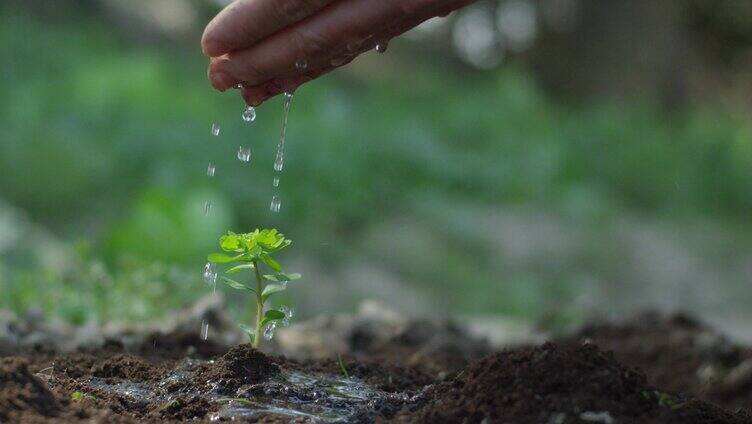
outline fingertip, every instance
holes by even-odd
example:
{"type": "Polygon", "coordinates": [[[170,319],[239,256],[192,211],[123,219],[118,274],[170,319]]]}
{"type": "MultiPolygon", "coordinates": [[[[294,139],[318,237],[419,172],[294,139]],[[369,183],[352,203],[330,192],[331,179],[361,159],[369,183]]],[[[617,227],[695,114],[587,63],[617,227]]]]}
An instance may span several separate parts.
{"type": "Polygon", "coordinates": [[[204,36],[201,43],[203,53],[208,57],[213,58],[221,56],[229,52],[229,51],[224,43],[215,39],[204,36]]]}
{"type": "Polygon", "coordinates": [[[220,62],[222,61],[212,60],[208,68],[208,78],[212,86],[219,91],[223,92],[240,84],[241,82],[232,76],[224,70],[220,62]]]}
{"type": "Polygon", "coordinates": [[[268,98],[265,94],[257,89],[253,88],[242,88],[241,95],[248,106],[256,107],[262,104],[264,100],[268,98]]]}

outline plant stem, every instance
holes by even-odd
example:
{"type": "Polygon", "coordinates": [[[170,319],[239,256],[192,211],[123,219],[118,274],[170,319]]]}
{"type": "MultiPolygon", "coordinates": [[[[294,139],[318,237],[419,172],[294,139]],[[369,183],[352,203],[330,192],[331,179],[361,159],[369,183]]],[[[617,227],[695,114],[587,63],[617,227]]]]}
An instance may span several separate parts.
{"type": "Polygon", "coordinates": [[[257,307],[255,332],[252,344],[254,348],[259,348],[260,342],[262,336],[261,331],[261,323],[263,319],[263,310],[264,308],[262,296],[262,278],[259,270],[257,261],[253,261],[256,279],[256,309],[257,307]]]}

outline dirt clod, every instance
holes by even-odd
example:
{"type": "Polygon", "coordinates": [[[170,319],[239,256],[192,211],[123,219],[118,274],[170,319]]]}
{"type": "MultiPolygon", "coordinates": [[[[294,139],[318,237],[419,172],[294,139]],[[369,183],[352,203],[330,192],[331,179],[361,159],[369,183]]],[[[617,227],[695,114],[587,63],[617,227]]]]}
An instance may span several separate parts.
{"type": "Polygon", "coordinates": [[[160,375],[153,367],[141,359],[131,355],[120,354],[112,357],[93,368],[92,373],[95,377],[110,378],[114,378],[145,381],[153,381],[159,379],[160,375]]]}
{"type": "Polygon", "coordinates": [[[20,415],[30,411],[42,416],[48,417],[56,415],[61,408],[60,404],[53,394],[42,381],[31,373],[27,361],[13,358],[0,359],[0,422],[9,422],[20,421],[20,415]]]}
{"type": "Polygon", "coordinates": [[[279,372],[279,367],[270,360],[266,355],[246,344],[232,347],[227,353],[217,360],[215,364],[205,373],[205,377],[210,380],[217,382],[217,390],[222,393],[231,394],[235,392],[239,387],[245,384],[253,384],[261,382],[279,372]]]}
{"type": "Polygon", "coordinates": [[[645,375],[638,371],[621,366],[610,353],[604,353],[591,343],[571,349],[548,343],[540,347],[524,348],[496,353],[472,364],[454,381],[443,383],[430,390],[428,403],[416,412],[399,414],[397,421],[422,423],[503,422],[527,423],[568,422],[566,417],[584,419],[611,417],[614,422],[657,423],[749,423],[742,415],[727,412],[708,403],[693,400],[660,391],[648,385],[645,375]]]}

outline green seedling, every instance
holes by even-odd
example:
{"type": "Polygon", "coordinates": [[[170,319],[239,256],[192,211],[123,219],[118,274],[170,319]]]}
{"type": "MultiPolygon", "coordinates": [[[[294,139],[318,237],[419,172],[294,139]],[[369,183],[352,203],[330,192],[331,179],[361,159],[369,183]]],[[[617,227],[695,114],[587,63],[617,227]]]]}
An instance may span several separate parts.
{"type": "Polygon", "coordinates": [[[350,376],[343,362],[341,354],[338,354],[338,363],[341,371],[344,377],[348,379],[350,378],[350,376]]]}
{"type": "Polygon", "coordinates": [[[91,399],[93,400],[97,398],[93,395],[79,391],[76,391],[71,394],[71,400],[75,402],[79,402],[85,399],[91,399]]]}
{"type": "Polygon", "coordinates": [[[278,323],[288,324],[293,312],[287,307],[266,310],[265,306],[270,297],[286,290],[288,282],[301,278],[300,274],[286,274],[281,265],[273,256],[291,244],[291,240],[285,238],[283,234],[274,229],[257,229],[251,233],[237,234],[230,232],[220,238],[219,244],[224,253],[213,253],[208,256],[208,261],[217,264],[224,264],[229,267],[224,274],[231,275],[243,272],[251,272],[250,285],[225,276],[220,280],[233,289],[251,292],[255,297],[256,320],[254,328],[244,325],[239,325],[248,335],[254,348],[259,348],[264,329],[273,331],[278,323]]]}

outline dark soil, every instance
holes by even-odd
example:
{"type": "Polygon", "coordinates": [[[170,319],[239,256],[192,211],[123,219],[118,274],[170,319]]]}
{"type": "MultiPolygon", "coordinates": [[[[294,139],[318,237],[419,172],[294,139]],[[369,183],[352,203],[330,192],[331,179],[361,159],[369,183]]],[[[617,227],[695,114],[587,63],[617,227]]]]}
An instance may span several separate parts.
{"type": "Polygon", "coordinates": [[[232,348],[215,362],[212,366],[207,368],[201,374],[202,379],[216,382],[216,390],[222,394],[232,394],[245,384],[253,384],[263,382],[280,371],[279,367],[275,364],[264,354],[245,345],[241,345],[232,348]]]}
{"type": "Polygon", "coordinates": [[[47,385],[29,371],[28,364],[24,359],[9,358],[0,360],[0,422],[19,421],[19,417],[29,412],[42,417],[51,417],[57,415],[62,407],[47,385]]]}
{"type": "Polygon", "coordinates": [[[628,322],[585,326],[575,335],[563,340],[562,343],[573,345],[589,340],[603,349],[613,351],[615,358],[623,364],[643,370],[647,375],[650,383],[669,391],[684,393],[708,400],[729,409],[752,408],[752,348],[735,344],[714,330],[685,315],[664,317],[654,314],[646,314],[628,322]]]}
{"type": "Polygon", "coordinates": [[[590,326],[571,337],[543,345],[506,350],[477,358],[451,348],[433,347],[430,354],[410,351],[410,340],[395,341],[393,349],[385,345],[364,347],[351,356],[313,361],[295,361],[282,357],[269,357],[244,344],[215,356],[206,354],[217,346],[190,348],[191,358],[185,358],[186,347],[167,344],[201,342],[160,340],[157,350],[138,349],[128,352],[115,343],[96,351],[62,355],[38,350],[0,360],[0,423],[104,423],[221,422],[233,418],[241,422],[279,423],[342,422],[443,423],[670,423],[752,423],[752,384],[748,384],[745,361],[752,357],[750,349],[735,345],[692,320],[679,317],[668,319],[652,317],[617,325],[590,326]]]}
{"type": "Polygon", "coordinates": [[[645,375],[638,371],[626,368],[617,362],[610,353],[604,353],[591,343],[571,350],[549,343],[539,347],[518,349],[494,354],[468,366],[458,379],[440,384],[429,390],[428,402],[416,412],[404,413],[397,417],[398,421],[413,423],[460,423],[464,422],[535,423],[593,422],[668,423],[748,423],[750,418],[742,413],[732,413],[708,403],[667,393],[648,385],[645,375]]]}

